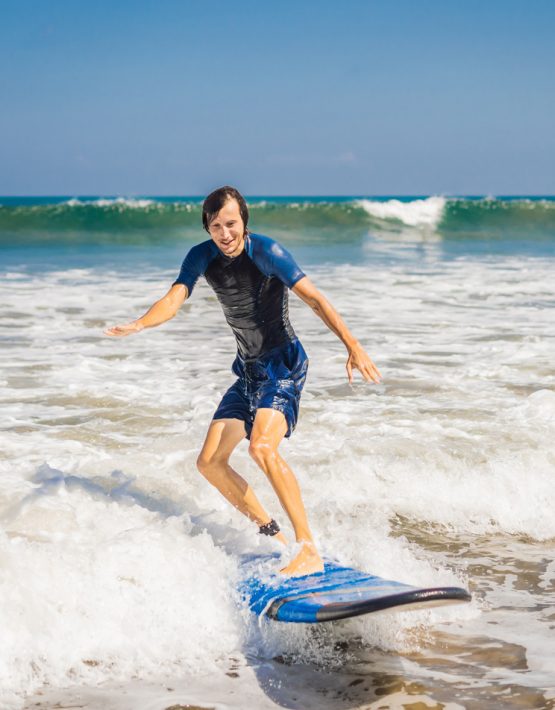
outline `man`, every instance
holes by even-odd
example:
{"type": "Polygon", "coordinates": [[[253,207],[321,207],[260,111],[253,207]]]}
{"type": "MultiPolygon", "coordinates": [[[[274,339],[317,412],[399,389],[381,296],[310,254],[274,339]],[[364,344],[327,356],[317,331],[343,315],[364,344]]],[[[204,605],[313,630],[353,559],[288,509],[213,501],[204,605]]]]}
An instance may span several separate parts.
{"type": "Polygon", "coordinates": [[[236,189],[226,186],[211,193],[203,203],[203,224],[211,239],[193,247],[184,260],[179,276],[165,296],[154,304],[141,318],[125,325],[118,325],[105,331],[109,336],[126,336],[160,324],[172,318],[191,293],[199,276],[203,275],[214,290],[237,340],[237,355],[232,368],[238,379],[225,394],[215,413],[197,462],[198,469],[234,506],[258,525],[260,533],[274,536],[285,545],[286,540],[277,523],[267,513],[248,484],[228,463],[234,449],[245,436],[250,439],[249,453],[267,476],[292,524],[300,550],[288,565],[280,571],[286,575],[299,576],[323,571],[323,563],[314,543],[296,477],[277,450],[284,437],[289,437],[296,424],[301,393],[306,376],[308,361],[302,345],[296,337],[288,317],[288,288],[303,300],[345,344],[348,354],[346,368],[350,383],[353,378],[353,368],[358,369],[365,380],[379,383],[379,371],[332,306],[304,274],[289,253],[274,240],[247,231],[248,211],[245,200],[236,189]]]}

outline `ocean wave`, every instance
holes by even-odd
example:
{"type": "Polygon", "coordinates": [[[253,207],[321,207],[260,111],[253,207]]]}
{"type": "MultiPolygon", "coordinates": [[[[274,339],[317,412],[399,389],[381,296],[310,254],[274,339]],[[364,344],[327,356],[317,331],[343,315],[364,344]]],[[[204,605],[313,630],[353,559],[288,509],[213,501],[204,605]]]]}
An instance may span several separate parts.
{"type": "MultiPolygon", "coordinates": [[[[441,196],[412,198],[259,198],[248,200],[251,211],[250,229],[275,235],[279,238],[300,240],[318,235],[327,242],[340,243],[353,236],[360,238],[369,233],[376,236],[403,233],[426,235],[433,234],[446,239],[555,238],[555,198],[449,198],[441,196]]],[[[11,246],[16,237],[18,245],[37,242],[124,242],[169,240],[174,241],[188,234],[195,239],[202,235],[200,198],[74,198],[60,200],[0,199],[0,245],[11,246]]]]}

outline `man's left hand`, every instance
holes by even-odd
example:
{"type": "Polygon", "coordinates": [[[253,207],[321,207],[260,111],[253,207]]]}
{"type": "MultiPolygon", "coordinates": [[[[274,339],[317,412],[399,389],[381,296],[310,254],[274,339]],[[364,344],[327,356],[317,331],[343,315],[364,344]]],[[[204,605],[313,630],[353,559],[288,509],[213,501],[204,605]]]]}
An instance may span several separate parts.
{"type": "Polygon", "coordinates": [[[353,368],[358,369],[366,381],[380,384],[381,373],[361,345],[357,342],[348,349],[349,353],[346,368],[350,385],[353,381],[353,368]]]}

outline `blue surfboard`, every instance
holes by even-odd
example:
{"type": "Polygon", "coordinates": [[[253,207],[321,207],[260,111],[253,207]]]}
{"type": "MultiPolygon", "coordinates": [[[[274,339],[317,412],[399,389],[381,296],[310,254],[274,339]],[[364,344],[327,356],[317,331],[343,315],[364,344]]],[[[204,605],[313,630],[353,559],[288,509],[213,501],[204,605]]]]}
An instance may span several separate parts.
{"type": "Polygon", "coordinates": [[[325,568],[323,572],[296,578],[283,577],[279,572],[270,572],[270,563],[277,564],[277,555],[245,557],[242,563],[243,580],[239,588],[242,598],[256,615],[265,616],[277,621],[301,623],[315,623],[348,618],[364,614],[386,611],[403,611],[471,601],[471,596],[467,590],[459,587],[443,587],[421,588],[381,578],[352,568],[341,566],[331,561],[325,561],[325,568]]]}

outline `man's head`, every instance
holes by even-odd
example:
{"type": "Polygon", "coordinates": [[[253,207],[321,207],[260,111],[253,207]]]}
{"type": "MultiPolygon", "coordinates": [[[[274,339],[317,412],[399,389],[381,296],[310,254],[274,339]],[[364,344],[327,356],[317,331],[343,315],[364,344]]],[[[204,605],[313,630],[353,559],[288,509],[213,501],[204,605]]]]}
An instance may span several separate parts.
{"type": "Polygon", "coordinates": [[[226,256],[232,257],[238,255],[243,249],[244,236],[246,235],[249,215],[247,206],[244,197],[234,188],[227,185],[214,191],[204,200],[202,218],[204,227],[218,247],[226,256]]]}

